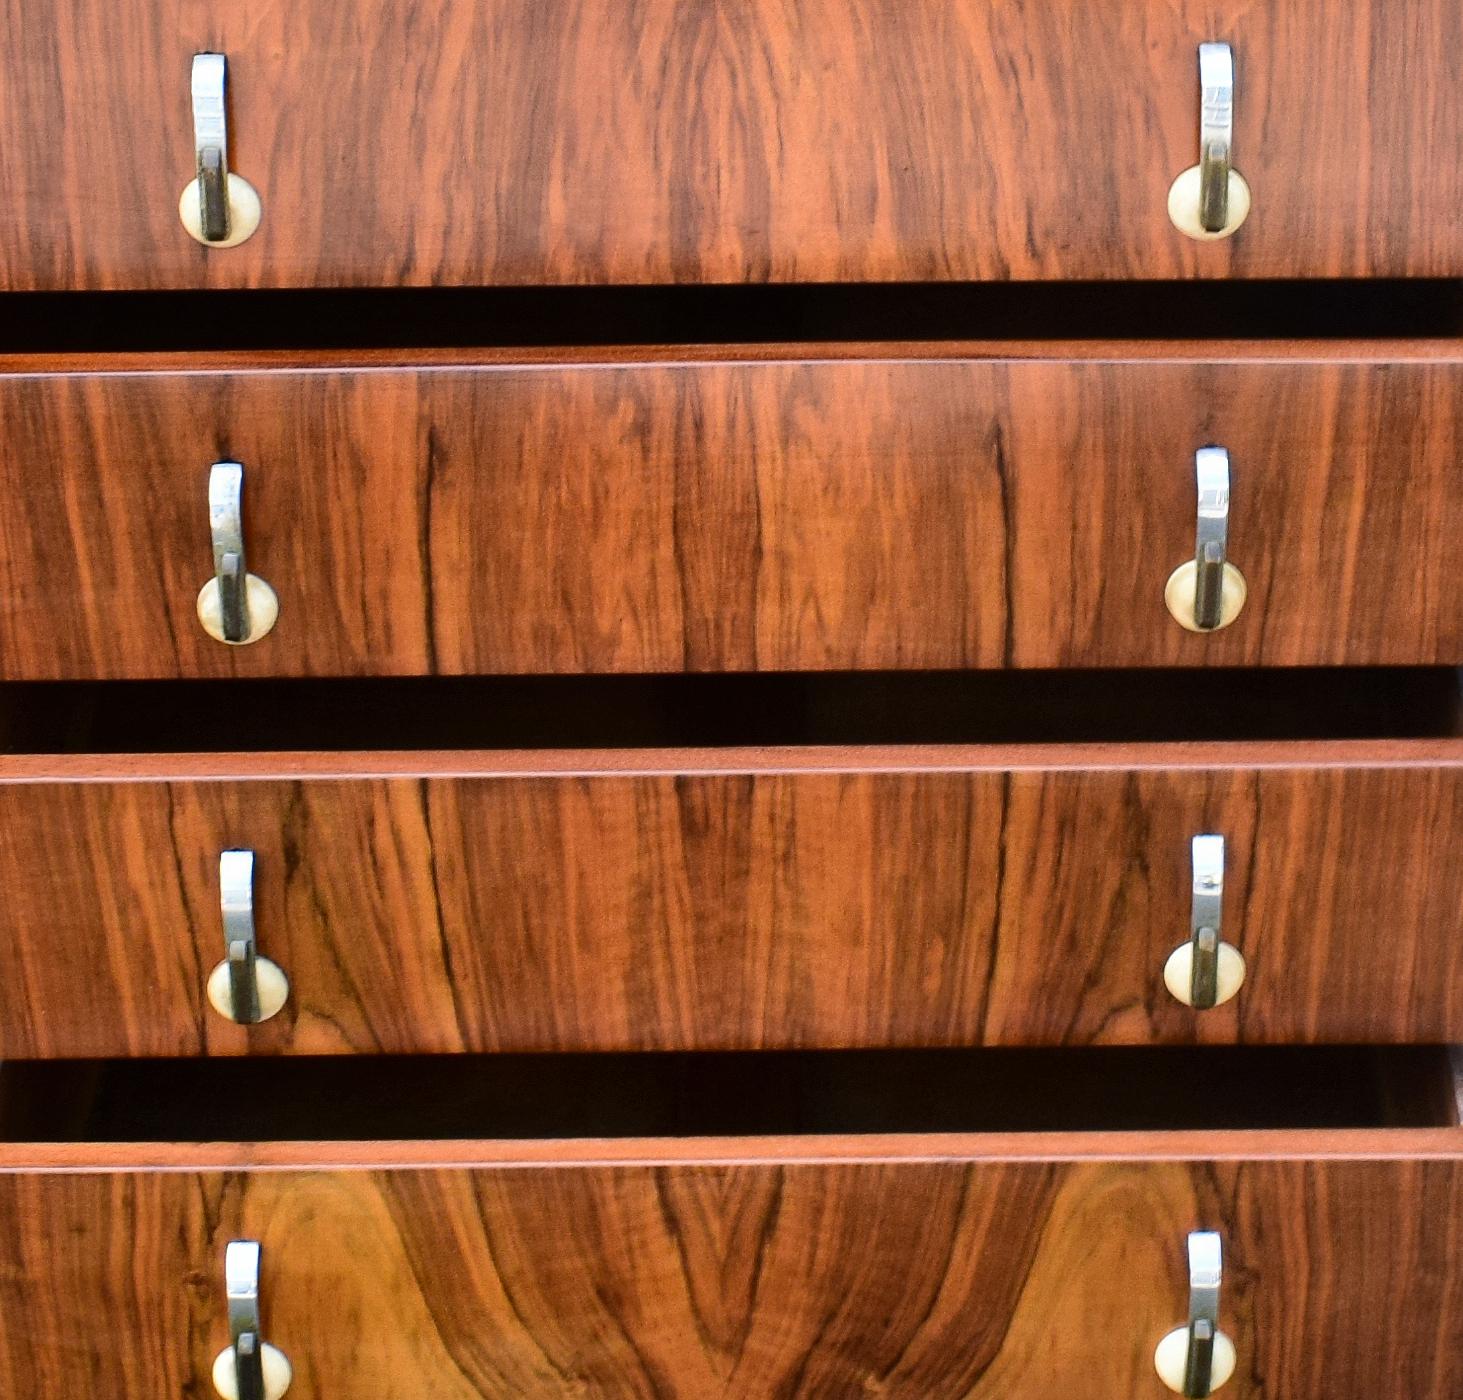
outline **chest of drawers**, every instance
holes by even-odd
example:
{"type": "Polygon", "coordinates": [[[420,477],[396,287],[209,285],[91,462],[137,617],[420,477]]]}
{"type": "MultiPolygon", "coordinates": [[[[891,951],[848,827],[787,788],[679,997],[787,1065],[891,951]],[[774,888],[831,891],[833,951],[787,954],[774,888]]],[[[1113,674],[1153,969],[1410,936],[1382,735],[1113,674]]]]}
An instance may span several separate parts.
{"type": "Polygon", "coordinates": [[[1463,859],[1463,220],[1463,9],[1451,1],[931,0],[445,0],[0,2],[0,1128],[0,1389],[40,1400],[650,1397],[1147,1398],[1453,1400],[1463,1386],[1463,859]]]}

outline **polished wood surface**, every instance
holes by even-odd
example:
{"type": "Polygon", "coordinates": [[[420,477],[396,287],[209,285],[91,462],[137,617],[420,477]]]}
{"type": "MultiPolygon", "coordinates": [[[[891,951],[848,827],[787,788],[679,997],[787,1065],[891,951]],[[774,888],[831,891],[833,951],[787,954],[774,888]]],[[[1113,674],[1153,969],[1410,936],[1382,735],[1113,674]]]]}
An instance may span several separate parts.
{"type": "Polygon", "coordinates": [[[8,361],[0,395],[0,676],[17,679],[479,673],[1441,663],[1463,662],[1463,621],[1452,586],[1463,567],[1463,495],[1456,488],[1463,415],[1463,362],[1455,345],[1420,359],[1345,342],[1329,347],[1262,344],[1154,359],[1113,344],[1060,360],[905,347],[856,360],[797,346],[782,359],[699,354],[444,362],[413,371],[328,355],[287,369],[227,367],[99,372],[95,361],[8,361]],[[1249,580],[1249,603],[1234,626],[1209,636],[1184,632],[1162,602],[1168,574],[1194,551],[1194,450],[1213,441],[1230,448],[1234,470],[1229,555],[1249,580]],[[230,455],[246,464],[245,523],[251,567],[278,590],[281,620],[261,643],[232,649],[206,636],[193,608],[212,567],[205,497],[208,464],[230,455]]]}
{"type": "Polygon", "coordinates": [[[1453,1161],[1463,1149],[1457,1122],[1426,1127],[1393,1127],[1145,1130],[736,1135],[623,1138],[214,1141],[7,1141],[0,1149],[0,1172],[37,1173],[220,1171],[232,1174],[292,1168],[341,1170],[419,1168],[667,1166],[671,1165],[801,1165],[855,1162],[906,1163],[976,1162],[993,1164],[1101,1161],[1114,1163],[1277,1162],[1302,1157],[1319,1161],[1394,1162],[1453,1161]]]}
{"type": "Polygon", "coordinates": [[[1463,1039],[1463,870],[1454,854],[1463,819],[1463,741],[1308,746],[1287,758],[1280,745],[1124,746],[1100,761],[1095,750],[835,750],[442,756],[368,755],[353,779],[351,755],[239,759],[132,756],[75,760],[47,782],[42,757],[0,761],[6,814],[0,844],[0,1057],[70,1056],[1229,1042],[1444,1042],[1463,1039]],[[261,949],[291,976],[292,998],[277,1019],[246,1030],[207,1009],[202,986],[222,951],[217,853],[238,845],[256,851],[256,917],[261,949]],[[1189,935],[1190,837],[1207,831],[1227,837],[1225,937],[1245,954],[1249,978],[1234,1002],[1200,1015],[1171,1000],[1160,979],[1165,957],[1189,935]]]}
{"type": "Polygon", "coordinates": [[[1184,1238],[1191,1229],[1219,1229],[1227,1255],[1221,1321],[1240,1351],[1235,1397],[1407,1395],[1412,1400],[1445,1400],[1458,1392],[1463,1361],[1463,1157],[1455,1130],[1453,1152],[1436,1160],[1343,1160],[1309,1157],[1297,1141],[1267,1161],[1105,1159],[1102,1146],[1070,1159],[991,1160],[979,1138],[894,1143],[838,1161],[793,1161],[775,1144],[745,1144],[742,1158],[665,1161],[626,1143],[620,1164],[535,1166],[484,1143],[484,1165],[390,1170],[391,1146],[343,1151],[350,1168],[334,1168],[326,1146],[312,1170],[7,1172],[0,1176],[0,1373],[6,1392],[53,1400],[98,1393],[124,1400],[209,1392],[208,1369],[228,1338],[222,1294],[222,1253],[231,1237],[262,1240],[264,1332],[293,1362],[299,1394],[321,1399],[390,1392],[461,1400],[514,1396],[916,1395],[932,1397],[1163,1396],[1150,1361],[1157,1339],[1187,1316],[1184,1238]]]}
{"type": "Polygon", "coordinates": [[[270,752],[5,753],[0,760],[0,780],[8,784],[262,778],[450,778],[645,776],[732,776],[768,772],[837,774],[1104,771],[1212,771],[1384,767],[1390,770],[1450,768],[1461,754],[1454,737],[1423,739],[1389,739],[1043,743],[893,744],[486,750],[321,750],[270,752]]]}
{"type": "Polygon", "coordinates": [[[1463,47],[1463,12],[1453,0],[1112,0],[1108,3],[848,0],[535,0],[446,0],[428,7],[325,0],[6,0],[0,7],[0,289],[484,284],[1463,275],[1462,91],[1447,57],[1463,47]],[[1216,38],[1233,44],[1237,66],[1235,161],[1254,189],[1255,211],[1233,239],[1199,244],[1175,232],[1166,215],[1169,182],[1198,159],[1198,44],[1216,38]],[[228,54],[232,167],[259,189],[265,214],[258,234],[235,250],[204,250],[182,231],[176,204],[194,169],[188,88],[190,56],[204,49],[228,54]]]}

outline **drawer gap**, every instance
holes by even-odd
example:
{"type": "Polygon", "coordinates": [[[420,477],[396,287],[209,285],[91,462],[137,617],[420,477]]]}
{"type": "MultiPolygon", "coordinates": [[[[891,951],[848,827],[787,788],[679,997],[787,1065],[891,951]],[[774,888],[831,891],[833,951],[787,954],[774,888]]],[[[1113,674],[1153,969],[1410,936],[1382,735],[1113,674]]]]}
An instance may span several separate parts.
{"type": "Polygon", "coordinates": [[[1451,667],[1167,670],[705,674],[152,682],[11,682],[0,684],[0,752],[23,754],[387,749],[716,747],[795,744],[1114,743],[1206,741],[1448,738],[1463,733],[1459,672],[1451,667]]]}
{"type": "Polygon", "coordinates": [[[0,331],[0,353],[529,346],[580,346],[987,340],[1184,339],[1304,339],[1442,337],[1463,333],[1463,282],[1453,279],[1375,279],[1237,280],[1144,282],[1140,295],[1128,284],[1107,282],[424,288],[74,293],[10,293],[0,331]]]}
{"type": "Polygon", "coordinates": [[[1457,1124],[1458,1079],[1447,1046],[1351,1047],[1126,1048],[683,1054],[540,1055],[53,1062],[9,1062],[0,1071],[0,1141],[35,1142],[529,1139],[909,1133],[988,1133],[1449,1127],[1457,1124]]]}

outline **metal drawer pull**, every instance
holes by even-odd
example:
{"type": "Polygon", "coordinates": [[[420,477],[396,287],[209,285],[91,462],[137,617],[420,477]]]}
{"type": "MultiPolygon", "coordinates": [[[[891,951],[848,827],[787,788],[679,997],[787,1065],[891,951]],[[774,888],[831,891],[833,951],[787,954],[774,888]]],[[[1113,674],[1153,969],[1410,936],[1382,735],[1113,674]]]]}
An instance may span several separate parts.
{"type": "Polygon", "coordinates": [[[216,463],[211,467],[209,485],[210,527],[219,595],[221,623],[225,641],[241,644],[250,633],[245,581],[247,573],[242,528],[242,499],[243,469],[239,463],[216,463]]]}
{"type": "Polygon", "coordinates": [[[1201,98],[1200,159],[1200,223],[1205,232],[1216,233],[1224,229],[1229,217],[1229,181],[1233,140],[1234,70],[1232,50],[1228,44],[1208,42],[1199,46],[1201,98]]]}
{"type": "Polygon", "coordinates": [[[1164,984],[1176,999],[1198,1010],[1211,1009],[1235,997],[1244,981],[1247,964],[1238,949],[1221,940],[1225,863],[1225,838],[1220,835],[1206,834],[1191,839],[1192,882],[1190,938],[1171,953],[1164,968],[1164,984]]]}
{"type": "Polygon", "coordinates": [[[179,212],[186,231],[200,243],[225,249],[243,242],[258,228],[261,212],[259,196],[252,186],[229,170],[226,101],[226,56],[214,53],[200,53],[192,58],[191,89],[196,175],[180,197],[179,212]]]}
{"type": "Polygon", "coordinates": [[[1227,560],[1230,507],[1230,458],[1224,447],[1209,446],[1197,450],[1195,460],[1197,502],[1194,558],[1175,569],[1165,586],[1165,602],[1171,614],[1187,631],[1210,632],[1229,626],[1241,612],[1247,597],[1247,586],[1241,572],[1227,560]]]}
{"type": "Polygon", "coordinates": [[[272,630],[278,616],[278,598],[267,582],[247,571],[242,520],[243,466],[236,462],[216,462],[210,469],[208,488],[209,516],[215,575],[201,588],[196,605],[200,621],[210,636],[233,645],[243,645],[258,641],[272,630]]]}
{"type": "Polygon", "coordinates": [[[1192,844],[1193,881],[1191,915],[1191,1004],[1197,1009],[1210,1009],[1216,1004],[1218,964],[1222,915],[1225,846],[1223,836],[1203,835],[1194,838],[1192,844]]]}
{"type": "Polygon", "coordinates": [[[1222,1244],[1218,1232],[1191,1232],[1187,1238],[1189,1277],[1189,1322],[1165,1335],[1155,1351],[1155,1368],[1168,1389],[1187,1397],[1207,1397],[1231,1379],[1237,1363],[1233,1341],[1218,1328],[1222,1267],[1222,1244]]]}
{"type": "Polygon", "coordinates": [[[1179,175],[1169,190],[1168,207],[1171,220],[1180,231],[1193,238],[1203,240],[1223,239],[1234,233],[1249,214],[1251,199],[1248,185],[1232,166],[1235,95],[1234,58],[1230,44],[1208,41],[1199,45],[1200,105],[1199,163],[1179,175]]]}
{"type": "Polygon", "coordinates": [[[259,1302],[261,1247],[256,1241],[231,1241],[226,1248],[225,1273],[229,1322],[238,1400],[265,1400],[262,1357],[262,1330],[259,1302]]]}
{"type": "Polygon", "coordinates": [[[206,992],[212,1005],[222,1016],[241,1024],[256,1024],[277,1015],[288,998],[289,982],[281,967],[258,953],[253,910],[254,853],[249,850],[225,850],[219,857],[220,900],[226,957],[210,974],[206,992]]]}
{"type": "Polygon", "coordinates": [[[292,1382],[292,1367],[283,1353],[262,1339],[260,1301],[261,1246],[257,1241],[235,1240],[228,1243],[225,1256],[225,1283],[231,1343],[216,1359],[213,1368],[213,1386],[225,1400],[280,1400],[292,1382]]]}
{"type": "Polygon", "coordinates": [[[1195,563],[1196,567],[1194,614],[1197,627],[1211,631],[1220,625],[1223,577],[1227,554],[1230,486],[1229,456],[1225,448],[1201,448],[1196,455],[1196,471],[1198,498],[1195,563]]]}
{"type": "Polygon", "coordinates": [[[201,232],[205,241],[217,243],[227,240],[230,232],[230,214],[226,187],[228,170],[227,131],[225,96],[226,60],[222,54],[195,54],[192,64],[191,91],[201,232]]]}

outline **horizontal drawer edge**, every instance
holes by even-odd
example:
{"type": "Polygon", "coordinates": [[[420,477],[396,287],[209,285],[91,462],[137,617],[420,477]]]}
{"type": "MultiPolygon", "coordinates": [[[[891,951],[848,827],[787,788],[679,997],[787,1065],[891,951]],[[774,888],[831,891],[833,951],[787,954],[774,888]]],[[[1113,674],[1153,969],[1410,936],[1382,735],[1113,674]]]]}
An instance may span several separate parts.
{"type": "Polygon", "coordinates": [[[611,749],[215,752],[136,754],[0,755],[0,784],[305,779],[457,777],[464,778],[559,777],[814,773],[1298,769],[1353,768],[1455,768],[1463,765],[1463,737],[1415,740],[1338,740],[990,745],[850,745],[770,747],[611,749]]]}
{"type": "Polygon", "coordinates": [[[942,1162],[1133,1162],[1291,1160],[1463,1160],[1463,1126],[1421,1128],[1270,1129],[962,1134],[789,1135],[746,1137],[616,1139],[270,1142],[248,1143],[15,1143],[0,1147],[0,1175],[33,1172],[107,1172],[343,1170],[569,1167],[693,1164],[710,1166],[942,1162]]]}
{"type": "Polygon", "coordinates": [[[0,355],[0,375],[23,377],[77,376],[108,377],[154,374],[263,375],[308,372],[332,372],[631,368],[753,364],[904,363],[1066,361],[1095,364],[1151,363],[1322,364],[1326,365],[1410,363],[1463,364],[1463,338],[1408,338],[1153,340],[1143,339],[791,342],[778,341],[726,344],[518,347],[236,350],[27,353],[0,355]]]}

